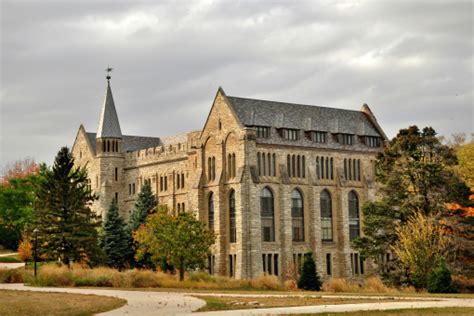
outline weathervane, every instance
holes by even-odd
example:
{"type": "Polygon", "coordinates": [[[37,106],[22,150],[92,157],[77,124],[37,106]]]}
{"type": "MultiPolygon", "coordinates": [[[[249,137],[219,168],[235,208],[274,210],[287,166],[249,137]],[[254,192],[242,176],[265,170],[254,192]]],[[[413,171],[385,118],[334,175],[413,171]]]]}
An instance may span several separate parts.
{"type": "Polygon", "coordinates": [[[107,67],[106,70],[107,74],[106,79],[109,80],[111,79],[110,72],[112,72],[113,68],[109,67],[107,67]]]}

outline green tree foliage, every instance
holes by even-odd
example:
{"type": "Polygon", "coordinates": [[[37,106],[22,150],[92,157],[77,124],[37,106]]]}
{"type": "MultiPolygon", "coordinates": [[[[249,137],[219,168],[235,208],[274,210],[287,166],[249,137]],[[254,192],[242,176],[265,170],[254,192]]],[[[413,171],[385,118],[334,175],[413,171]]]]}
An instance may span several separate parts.
{"type": "MultiPolygon", "coordinates": [[[[0,244],[9,249],[17,249],[17,248],[22,237],[22,233],[26,226],[32,222],[33,216],[33,204],[35,197],[35,185],[41,176],[41,172],[33,161],[27,160],[17,162],[5,172],[6,175],[0,180],[0,244]]],[[[44,170],[45,166],[41,168],[44,170]]]]}
{"type": "Polygon", "coordinates": [[[438,265],[437,268],[430,272],[427,277],[427,289],[429,293],[456,293],[457,291],[452,282],[451,273],[446,264],[444,260],[441,260],[438,265]]]}
{"type": "Polygon", "coordinates": [[[87,173],[85,168],[75,168],[73,158],[68,148],[63,146],[58,153],[53,166],[51,170],[44,170],[44,175],[36,189],[36,201],[34,206],[35,228],[39,228],[38,239],[39,251],[50,260],[58,260],[69,265],[71,260],[90,263],[94,261],[96,256],[100,251],[97,240],[98,236],[97,229],[100,225],[98,218],[90,209],[91,203],[96,199],[88,185],[87,173]]]}
{"type": "Polygon", "coordinates": [[[130,249],[132,249],[131,253],[129,260],[130,264],[137,267],[143,267],[154,268],[154,265],[149,255],[145,255],[141,260],[136,261],[135,258],[136,252],[138,245],[133,240],[133,233],[142,225],[146,224],[147,219],[148,215],[154,212],[156,208],[157,204],[157,200],[155,196],[151,191],[151,187],[148,182],[145,182],[139,194],[130,217],[127,229],[129,244],[130,249]]]}
{"type": "Polygon", "coordinates": [[[152,259],[157,265],[162,263],[163,257],[166,258],[166,262],[178,268],[179,272],[180,281],[184,281],[184,274],[185,270],[205,267],[206,261],[210,246],[214,243],[215,237],[213,233],[207,228],[205,223],[201,222],[195,218],[191,212],[183,212],[175,215],[170,213],[167,208],[163,207],[155,213],[149,216],[146,225],[139,228],[134,234],[134,239],[138,243],[137,256],[138,260],[142,259],[145,254],[149,253],[152,259]]]}
{"type": "Polygon", "coordinates": [[[106,256],[106,262],[108,266],[116,268],[120,270],[124,268],[127,264],[130,256],[131,250],[129,246],[127,229],[122,218],[120,217],[116,201],[113,199],[103,222],[102,229],[100,236],[99,244],[106,256]]]}
{"type": "Polygon", "coordinates": [[[466,183],[470,188],[474,188],[474,136],[469,143],[461,143],[454,147],[456,154],[458,158],[459,162],[455,169],[457,173],[466,183]]]}
{"type": "Polygon", "coordinates": [[[321,287],[321,281],[316,269],[316,265],[313,256],[312,252],[305,253],[303,265],[300,276],[298,282],[298,288],[306,290],[319,291],[321,287]]]}
{"type": "Polygon", "coordinates": [[[415,125],[408,128],[400,130],[397,136],[388,144],[383,152],[378,155],[376,165],[379,197],[377,201],[366,203],[363,208],[364,219],[363,224],[364,236],[354,241],[355,247],[359,249],[363,257],[371,257],[383,271],[387,269],[381,259],[390,249],[390,245],[397,243],[397,236],[395,231],[396,223],[405,224],[412,214],[419,212],[425,215],[443,216],[447,209],[447,204],[456,202],[463,206],[468,203],[469,190],[454,172],[452,167],[458,163],[454,150],[448,146],[442,144],[431,127],[425,127],[421,132],[415,125]]]}

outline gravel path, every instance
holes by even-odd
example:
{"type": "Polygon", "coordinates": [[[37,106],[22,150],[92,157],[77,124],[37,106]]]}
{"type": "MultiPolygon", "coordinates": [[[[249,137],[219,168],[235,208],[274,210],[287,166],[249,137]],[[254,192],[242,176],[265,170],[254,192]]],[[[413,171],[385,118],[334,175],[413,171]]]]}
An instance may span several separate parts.
{"type": "MultiPolygon", "coordinates": [[[[0,284],[0,289],[22,290],[48,292],[61,292],[83,294],[91,294],[123,298],[128,301],[127,306],[99,315],[196,315],[267,315],[288,314],[355,311],[421,308],[464,307],[472,307],[474,315],[474,299],[411,297],[396,297],[393,302],[379,302],[355,304],[309,306],[253,309],[226,311],[191,313],[205,305],[205,302],[189,295],[224,296],[280,297],[295,295],[275,294],[250,294],[188,293],[141,291],[131,291],[96,289],[68,288],[47,288],[27,287],[22,284],[0,284]]],[[[349,298],[379,299],[388,297],[376,296],[342,296],[349,298]]],[[[323,295],[321,297],[341,297],[341,296],[323,295]]]]}

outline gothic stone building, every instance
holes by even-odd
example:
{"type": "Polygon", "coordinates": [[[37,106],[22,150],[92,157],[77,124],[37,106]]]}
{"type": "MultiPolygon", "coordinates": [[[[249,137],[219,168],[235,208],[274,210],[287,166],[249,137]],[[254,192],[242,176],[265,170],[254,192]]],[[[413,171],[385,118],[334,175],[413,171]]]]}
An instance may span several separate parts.
{"type": "Polygon", "coordinates": [[[160,203],[177,212],[192,211],[216,233],[216,240],[208,260],[210,273],[242,278],[252,278],[265,273],[283,277],[301,263],[305,252],[312,250],[315,255],[318,272],[324,277],[355,277],[363,275],[370,269],[370,263],[362,261],[358,254],[351,246],[351,240],[361,233],[361,204],[375,196],[374,175],[374,162],[376,154],[382,149],[386,137],[367,104],[359,111],[268,101],[228,96],[219,87],[203,129],[171,137],[148,137],[123,135],[119,123],[109,81],[97,133],[87,132],[81,124],[72,151],[78,165],[87,167],[92,188],[100,197],[92,207],[97,213],[105,214],[113,198],[117,199],[120,212],[127,220],[143,183],[149,182],[160,203]]]}

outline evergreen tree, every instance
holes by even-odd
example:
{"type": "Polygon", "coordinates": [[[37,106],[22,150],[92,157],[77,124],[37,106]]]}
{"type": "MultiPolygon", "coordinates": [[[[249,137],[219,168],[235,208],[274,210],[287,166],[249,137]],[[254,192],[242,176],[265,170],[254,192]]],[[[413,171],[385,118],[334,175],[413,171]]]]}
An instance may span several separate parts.
{"type": "Polygon", "coordinates": [[[321,283],[320,278],[316,270],[316,265],[313,256],[312,252],[307,252],[304,257],[304,261],[302,269],[298,283],[298,288],[302,289],[307,290],[319,291],[321,287],[321,283]]]}
{"type": "Polygon", "coordinates": [[[155,209],[157,205],[157,201],[155,195],[151,192],[151,187],[148,182],[145,182],[139,194],[130,217],[127,229],[130,250],[130,256],[129,261],[132,266],[140,267],[144,267],[155,268],[153,262],[148,254],[142,257],[142,259],[137,261],[135,258],[136,250],[138,246],[136,244],[133,240],[133,233],[142,225],[146,224],[147,219],[148,215],[152,213],[155,209]]]}
{"type": "Polygon", "coordinates": [[[74,160],[68,148],[63,146],[57,154],[52,169],[45,169],[36,190],[35,216],[35,227],[39,229],[38,238],[39,251],[51,259],[61,261],[69,266],[71,260],[91,262],[101,250],[97,247],[98,234],[97,227],[101,225],[96,215],[91,211],[90,206],[96,198],[91,191],[85,168],[74,168],[74,160]]]}
{"type": "MultiPolygon", "coordinates": [[[[377,172],[376,179],[379,184],[379,200],[367,203],[363,207],[364,218],[363,227],[364,235],[354,241],[354,245],[360,252],[363,257],[374,259],[381,271],[387,271],[384,261],[385,254],[390,251],[390,246],[395,244],[398,239],[395,231],[396,223],[405,224],[412,215],[418,212],[424,215],[431,215],[439,219],[447,217],[449,203],[456,203],[462,206],[468,204],[469,189],[454,172],[453,168],[457,163],[457,158],[453,149],[441,143],[434,130],[429,126],[420,131],[416,125],[400,130],[398,134],[385,148],[383,152],[378,155],[376,166],[377,172]]],[[[394,270],[395,275],[382,274],[396,284],[402,275],[394,270]]]]}
{"type": "Polygon", "coordinates": [[[438,264],[437,268],[429,273],[427,279],[427,289],[429,293],[456,293],[457,291],[455,287],[453,286],[452,282],[451,273],[443,259],[438,264]]]}
{"type": "Polygon", "coordinates": [[[132,232],[138,229],[141,225],[146,223],[147,217],[156,208],[157,204],[156,198],[153,194],[150,186],[148,182],[145,182],[139,194],[133,210],[129,220],[128,227],[129,231],[132,232]]]}
{"type": "Polygon", "coordinates": [[[116,268],[120,270],[125,267],[130,256],[130,250],[126,228],[123,220],[119,214],[117,204],[115,199],[113,199],[103,223],[100,239],[100,245],[106,256],[106,261],[107,265],[116,268]]]}

